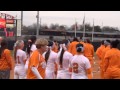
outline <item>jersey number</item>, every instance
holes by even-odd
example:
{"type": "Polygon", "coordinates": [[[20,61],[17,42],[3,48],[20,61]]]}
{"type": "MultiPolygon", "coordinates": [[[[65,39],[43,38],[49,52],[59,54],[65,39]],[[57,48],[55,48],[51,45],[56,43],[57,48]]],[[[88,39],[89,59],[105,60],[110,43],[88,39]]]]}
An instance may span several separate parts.
{"type": "Polygon", "coordinates": [[[73,71],[74,73],[78,73],[78,64],[77,63],[73,63],[73,71]]]}

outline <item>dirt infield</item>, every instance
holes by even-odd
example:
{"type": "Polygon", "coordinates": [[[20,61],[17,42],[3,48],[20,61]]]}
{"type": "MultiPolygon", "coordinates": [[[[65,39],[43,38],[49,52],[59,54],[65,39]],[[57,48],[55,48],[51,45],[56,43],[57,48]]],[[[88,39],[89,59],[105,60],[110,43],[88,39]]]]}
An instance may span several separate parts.
{"type": "Polygon", "coordinates": [[[100,79],[100,72],[99,68],[98,61],[97,57],[95,57],[95,62],[93,72],[93,79],[100,79]]]}
{"type": "Polygon", "coordinates": [[[14,79],[14,74],[13,69],[10,73],[10,79],[14,79]]]}

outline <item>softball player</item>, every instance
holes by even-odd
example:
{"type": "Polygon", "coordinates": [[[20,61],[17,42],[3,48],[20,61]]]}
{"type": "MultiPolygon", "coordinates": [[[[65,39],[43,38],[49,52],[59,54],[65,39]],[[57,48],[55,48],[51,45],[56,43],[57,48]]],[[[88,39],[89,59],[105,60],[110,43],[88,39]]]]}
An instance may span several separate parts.
{"type": "Polygon", "coordinates": [[[71,64],[72,74],[71,79],[86,79],[90,78],[91,79],[92,78],[91,65],[89,61],[83,54],[84,49],[83,44],[77,44],[76,47],[77,54],[74,56],[71,62],[71,64]]]}
{"type": "Polygon", "coordinates": [[[22,50],[24,46],[24,41],[20,40],[19,40],[15,43],[14,50],[14,56],[15,62],[14,75],[14,79],[25,79],[25,68],[24,70],[25,63],[27,59],[26,53],[22,50]]]}

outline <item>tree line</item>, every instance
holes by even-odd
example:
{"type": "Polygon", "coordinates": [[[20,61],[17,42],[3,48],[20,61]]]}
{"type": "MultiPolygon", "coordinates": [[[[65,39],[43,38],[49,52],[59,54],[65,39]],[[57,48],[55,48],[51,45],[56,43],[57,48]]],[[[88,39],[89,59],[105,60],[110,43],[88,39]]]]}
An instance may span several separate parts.
{"type": "MultiPolygon", "coordinates": [[[[78,31],[83,31],[84,30],[83,25],[77,25],[76,27],[76,24],[74,24],[68,27],[67,25],[52,24],[49,26],[46,24],[42,24],[44,25],[39,25],[39,31],[49,30],[53,31],[51,30],[58,31],[58,30],[65,31],[70,31],[75,30],[75,25],[77,30],[78,31]]],[[[36,31],[37,25],[35,22],[34,24],[27,26],[24,25],[22,31],[22,35],[36,35],[36,31]]],[[[97,25],[98,26],[94,26],[94,32],[110,32],[111,33],[116,32],[120,32],[118,28],[116,27],[105,26],[101,28],[101,26],[97,25]]],[[[93,26],[88,23],[86,23],[85,26],[85,31],[90,32],[92,32],[93,28],[93,26]]],[[[14,31],[15,33],[16,29],[15,27],[10,29],[10,28],[6,29],[9,31],[14,31]]]]}

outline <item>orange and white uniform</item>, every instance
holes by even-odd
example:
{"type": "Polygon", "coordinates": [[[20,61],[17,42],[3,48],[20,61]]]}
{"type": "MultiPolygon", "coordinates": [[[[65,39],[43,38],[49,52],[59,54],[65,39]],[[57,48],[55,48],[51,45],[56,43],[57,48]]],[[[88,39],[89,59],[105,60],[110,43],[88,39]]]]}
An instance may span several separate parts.
{"type": "Polygon", "coordinates": [[[3,70],[11,70],[12,68],[12,59],[10,51],[11,50],[5,49],[1,56],[0,61],[0,68],[1,72],[3,70]]]}
{"type": "MultiPolygon", "coordinates": [[[[45,75],[45,79],[55,79],[56,78],[55,75],[55,64],[57,60],[57,53],[53,52],[55,51],[50,50],[50,54],[48,59],[46,63],[47,63],[46,66],[45,75]]],[[[46,51],[44,54],[43,52],[43,57],[45,58],[46,51]]]]}
{"type": "Polygon", "coordinates": [[[71,77],[71,72],[69,72],[70,64],[73,57],[73,55],[67,51],[65,51],[63,55],[63,59],[62,66],[59,64],[60,60],[59,57],[60,59],[60,52],[58,52],[58,57],[57,61],[58,67],[57,75],[57,79],[70,79],[71,77]]]}
{"type": "Polygon", "coordinates": [[[84,46],[84,55],[88,58],[90,62],[92,67],[93,67],[94,63],[93,59],[94,55],[94,49],[93,45],[89,43],[85,43],[84,46]]]}
{"type": "Polygon", "coordinates": [[[31,49],[31,51],[35,51],[37,49],[35,44],[32,44],[30,51],[31,49]]]}
{"type": "Polygon", "coordinates": [[[102,52],[105,47],[106,46],[102,45],[96,50],[96,54],[101,61],[102,56],[102,52]]]}
{"type": "Polygon", "coordinates": [[[45,68],[44,63],[46,63],[44,58],[43,57],[38,51],[39,50],[35,50],[32,54],[29,61],[28,70],[27,75],[27,79],[37,79],[37,78],[34,74],[32,70],[32,67],[36,67],[38,71],[42,78],[45,78],[45,68]]]}
{"type": "Polygon", "coordinates": [[[106,53],[104,59],[104,78],[107,79],[120,79],[120,51],[117,49],[115,48],[113,48],[107,52],[106,53]]]}
{"type": "Polygon", "coordinates": [[[82,41],[78,42],[84,45],[85,43],[82,41]]]}
{"type": "Polygon", "coordinates": [[[104,70],[103,72],[104,68],[104,59],[106,52],[110,50],[111,49],[110,46],[109,44],[107,47],[103,49],[102,54],[101,58],[102,57],[101,59],[100,66],[101,77],[103,80],[104,76],[104,70]]]}
{"type": "Polygon", "coordinates": [[[15,67],[14,70],[14,79],[25,79],[25,75],[26,75],[25,71],[24,67],[25,69],[25,62],[27,58],[26,54],[23,50],[19,49],[18,49],[16,53],[15,67]]]}
{"type": "Polygon", "coordinates": [[[102,45],[96,50],[96,54],[98,58],[99,62],[98,61],[99,64],[99,68],[100,66],[100,65],[102,58],[102,53],[105,47],[106,46],[102,45]]]}
{"type": "Polygon", "coordinates": [[[70,53],[74,55],[77,54],[76,47],[76,45],[80,42],[74,41],[70,43],[68,50],[70,53]]]}
{"type": "MultiPolygon", "coordinates": [[[[27,60],[25,64],[25,70],[27,73],[29,61],[30,56],[28,55],[27,60]]],[[[31,52],[30,55],[31,55],[33,51],[37,50],[37,49],[35,44],[32,44],[31,49],[30,48],[31,52]]]]}
{"type": "Polygon", "coordinates": [[[89,58],[87,58],[83,55],[76,55],[74,56],[73,57],[73,58],[71,62],[72,74],[71,79],[88,79],[87,72],[86,73],[87,69],[90,69],[91,67],[91,65],[88,59],[89,58]]]}

